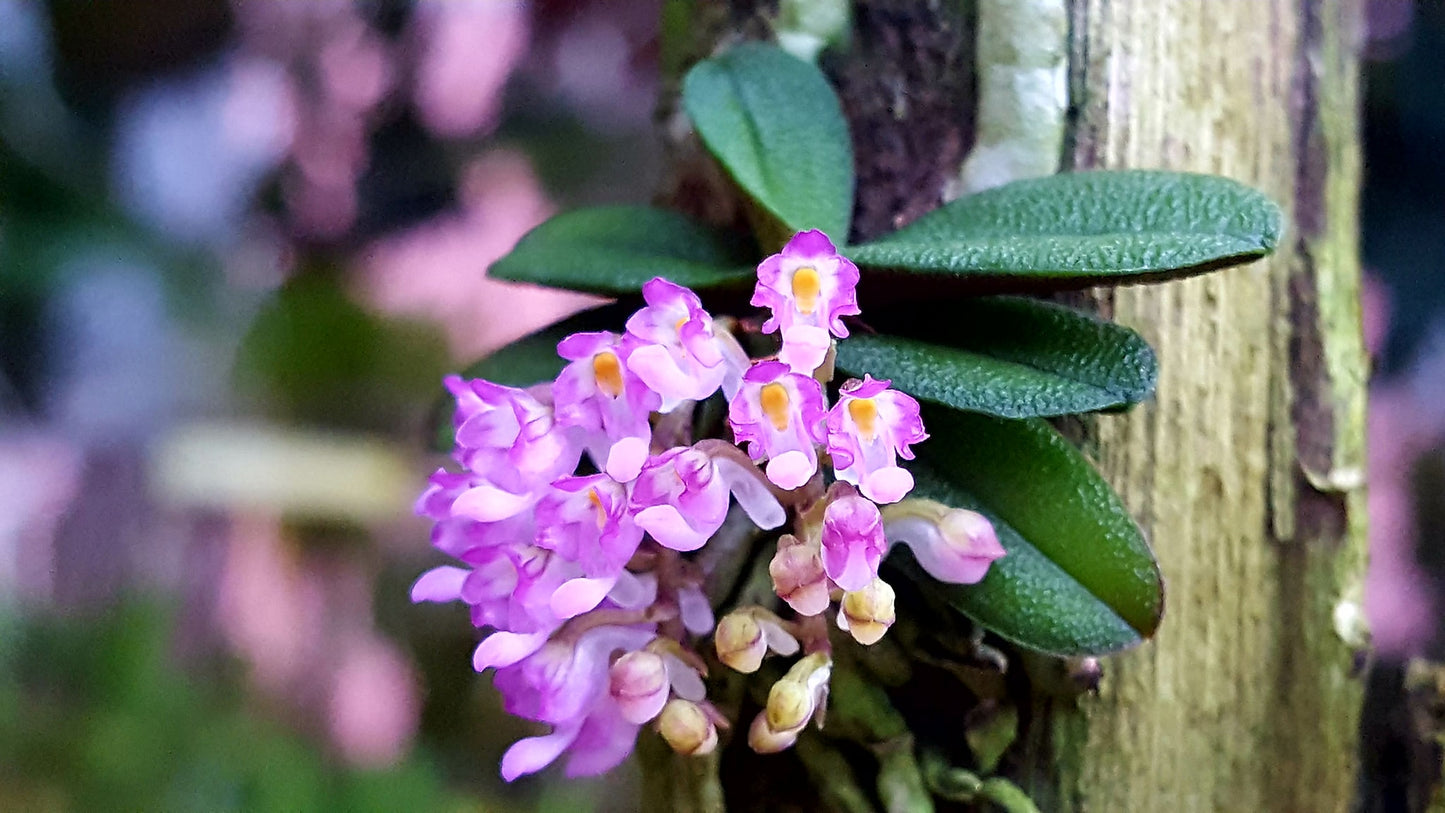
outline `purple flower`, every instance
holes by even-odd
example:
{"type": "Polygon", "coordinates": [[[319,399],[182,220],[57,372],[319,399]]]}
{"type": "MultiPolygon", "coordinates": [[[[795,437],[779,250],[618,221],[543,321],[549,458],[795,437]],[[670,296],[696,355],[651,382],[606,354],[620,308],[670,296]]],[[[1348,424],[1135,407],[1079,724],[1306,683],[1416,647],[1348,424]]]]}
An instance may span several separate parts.
{"type": "Polygon", "coordinates": [[[467,568],[443,566],[424,573],[412,587],[412,601],[460,601],[469,604],[473,625],[518,633],[548,632],[561,624],[561,618],[552,609],[553,596],[563,586],[580,575],[580,569],[550,552],[529,544],[515,544],[503,546],[474,548],[460,557],[467,568]]]}
{"type": "Polygon", "coordinates": [[[908,471],[896,465],[896,456],[913,459],[909,445],[927,439],[917,401],[901,392],[889,388],[889,380],[877,380],[865,375],[864,381],[850,380],[842,385],[839,399],[827,416],[827,447],[839,479],[855,485],[870,499],[884,504],[899,501],[913,488],[914,480],[908,471]]]}
{"type": "Polygon", "coordinates": [[[661,397],[660,412],[669,412],[685,401],[703,400],[722,388],[727,397],[731,398],[748,363],[747,356],[730,333],[715,330],[711,316],[702,309],[700,299],[690,290],[661,278],[654,278],[643,286],[642,292],[647,306],[630,317],[626,324],[627,333],[641,344],[628,357],[628,366],[647,386],[661,397]]]}
{"type": "Polygon", "coordinates": [[[770,308],[773,314],[762,326],[765,334],[781,330],[782,348],[779,358],[795,372],[809,374],[823,363],[831,342],[830,334],[841,338],[849,336],[840,316],[860,314],[855,293],[860,273],[852,262],[838,254],[828,237],[819,230],[796,233],[779,254],[768,257],[758,267],[758,281],[750,304],[770,308]]]}
{"type": "Polygon", "coordinates": [[[795,489],[806,483],[818,469],[816,445],[824,441],[823,422],[826,415],[821,385],[812,377],[791,372],[786,364],[779,362],[759,362],[751,367],[744,376],[742,388],[730,404],[729,421],[738,443],[748,442],[748,452],[754,460],[768,459],[767,478],[782,489],[795,489]]]}
{"type": "Polygon", "coordinates": [[[594,775],[614,768],[631,752],[640,726],[628,722],[609,690],[609,660],[612,652],[642,649],[655,635],[652,626],[599,626],[582,633],[576,641],[553,639],[519,662],[496,671],[494,682],[510,714],[555,725],[552,734],[520,740],[503,755],[502,776],[508,781],[546,767],[564,752],[571,751],[566,773],[570,776],[594,775]]]}
{"type": "Polygon", "coordinates": [[[553,489],[539,504],[536,513],[538,528],[536,544],[580,565],[583,573],[590,577],[610,575],[623,568],[636,550],[642,535],[628,511],[627,489],[604,474],[562,478],[555,482],[553,489]]]}
{"type": "MultiPolygon", "coordinates": [[[[735,494],[746,511],[765,529],[777,527],[785,517],[783,509],[765,488],[745,488],[736,476],[730,481],[717,461],[706,453],[692,447],[677,447],[650,459],[634,484],[631,497],[636,523],[661,544],[674,550],[689,551],[699,548],[721,527],[728,511],[730,493],[735,494]]],[[[741,476],[756,479],[755,469],[741,476]]]]}
{"type": "Polygon", "coordinates": [[[821,543],[824,569],[829,578],[846,591],[861,590],[876,578],[879,564],[887,546],[882,520],[878,507],[868,499],[852,494],[844,494],[831,501],[825,509],[821,543]]]}
{"type": "Polygon", "coordinates": [[[466,380],[449,375],[444,382],[458,400],[455,456],[465,467],[481,478],[471,494],[458,496],[454,512],[469,513],[481,521],[493,521],[514,515],[535,505],[538,487],[575,470],[581,452],[555,423],[552,407],[529,392],[478,379],[466,380]]]}
{"type": "Polygon", "coordinates": [[[632,579],[623,569],[641,542],[643,531],[635,523],[628,509],[627,488],[603,474],[558,479],[551,491],[536,507],[537,545],[580,567],[578,577],[558,587],[551,598],[551,607],[560,617],[569,618],[593,608],[618,585],[619,579],[632,579]]]}
{"type": "Polygon", "coordinates": [[[573,334],[558,344],[558,355],[572,362],[561,372],[552,388],[557,422],[563,426],[578,427],[584,434],[584,444],[597,466],[621,483],[635,478],[647,457],[652,434],[648,415],[660,406],[660,398],[628,367],[628,356],[637,344],[636,340],[608,332],[573,334]]]}

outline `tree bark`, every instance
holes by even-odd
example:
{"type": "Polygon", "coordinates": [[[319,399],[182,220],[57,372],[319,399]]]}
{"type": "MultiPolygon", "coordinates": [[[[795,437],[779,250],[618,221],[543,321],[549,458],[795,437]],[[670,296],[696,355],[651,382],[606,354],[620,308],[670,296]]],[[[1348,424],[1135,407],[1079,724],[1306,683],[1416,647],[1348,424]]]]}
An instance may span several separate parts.
{"type": "MultiPolygon", "coordinates": [[[[1080,438],[1129,506],[1155,547],[1167,584],[1166,615],[1157,638],[1131,653],[1106,659],[1098,694],[1061,700],[1036,690],[1023,705],[1024,732],[1004,766],[1045,811],[1346,810],[1354,795],[1359,682],[1355,675],[1365,546],[1363,472],[1365,360],[1360,329],[1356,202],[1359,170],[1356,112],[1361,0],[1056,0],[1068,14],[1068,124],[1060,163],[1066,168],[1164,168],[1221,174],[1262,189],[1283,206],[1290,227],[1276,253],[1263,262],[1163,285],[1095,290],[1082,299],[1151,340],[1161,365],[1157,399],[1126,414],[1083,421],[1080,438]]],[[[988,65],[975,65],[976,3],[856,0],[852,47],[825,55],[822,65],[838,86],[854,135],[860,180],[853,238],[872,236],[912,220],[959,190],[959,169],[975,139],[976,91],[988,65]]],[[[772,6],[711,0],[671,0],[663,53],[678,67],[735,37],[765,35],[772,6]]],[[[684,148],[665,196],[670,203],[719,221],[738,216],[721,201],[716,170],[700,170],[684,148]]]]}
{"type": "Polygon", "coordinates": [[[1164,167],[1222,174],[1261,188],[1284,207],[1291,228],[1275,255],[1261,263],[1167,285],[1099,291],[1099,307],[1142,333],[1160,353],[1158,399],[1126,417],[1095,420],[1091,440],[1098,460],[1147,531],[1167,577],[1167,616],[1156,641],[1111,662],[1097,699],[1047,710],[1053,731],[1036,736],[1029,783],[1044,810],[1343,810],[1353,798],[1359,685],[1353,674],[1350,627],[1358,616],[1365,547],[1363,473],[1365,360],[1360,329],[1356,207],[1359,169],[1356,112],[1360,7],[1352,0],[1229,1],[1083,0],[1073,8],[1074,163],[1080,167],[1164,167]]]}

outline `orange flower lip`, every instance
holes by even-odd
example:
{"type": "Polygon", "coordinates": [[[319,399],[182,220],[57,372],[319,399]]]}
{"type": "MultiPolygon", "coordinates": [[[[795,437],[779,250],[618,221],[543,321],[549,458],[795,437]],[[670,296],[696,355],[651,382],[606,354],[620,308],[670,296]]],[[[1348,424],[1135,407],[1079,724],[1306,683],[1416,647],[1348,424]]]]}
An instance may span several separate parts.
{"type": "Polygon", "coordinates": [[[790,420],[789,411],[790,399],[787,389],[782,383],[773,382],[762,386],[759,397],[761,409],[777,431],[784,431],[788,429],[790,420]]]}
{"type": "Polygon", "coordinates": [[[872,440],[876,435],[877,428],[878,410],[873,399],[853,399],[848,402],[847,409],[850,416],[857,427],[860,435],[866,440],[872,440]]]}
{"type": "Polygon", "coordinates": [[[593,373],[599,389],[607,395],[616,398],[623,392],[624,386],[621,363],[616,354],[609,351],[604,351],[596,354],[592,361],[593,373]]]}
{"type": "Polygon", "coordinates": [[[804,266],[795,270],[792,276],[791,287],[797,308],[801,313],[811,315],[817,308],[821,287],[821,280],[818,270],[811,266],[804,266]]]}

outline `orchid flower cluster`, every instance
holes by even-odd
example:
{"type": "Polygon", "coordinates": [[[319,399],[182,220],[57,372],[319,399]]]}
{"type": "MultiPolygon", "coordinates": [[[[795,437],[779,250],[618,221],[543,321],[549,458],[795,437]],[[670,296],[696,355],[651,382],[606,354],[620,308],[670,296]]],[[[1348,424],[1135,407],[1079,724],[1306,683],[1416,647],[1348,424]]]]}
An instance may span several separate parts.
{"type": "Polygon", "coordinates": [[[445,383],[456,399],[454,456],[460,471],[437,470],[418,503],[418,512],[434,521],[433,546],[461,562],[425,572],[411,589],[414,601],[463,601],[476,627],[490,631],[474,652],[473,667],[492,670],[507,712],[553,727],[550,733],[514,743],[502,760],[506,780],[542,769],[568,751],[567,774],[588,776],[613,768],[631,752],[641,726],[653,726],[680,754],[708,754],[730,722],[706,699],[707,662],[695,647],[710,636],[719,661],[743,672],[756,671],[767,654],[799,658],[771,688],[767,707],[750,725],[748,742],[765,753],[789,747],[809,720],[822,719],[832,661],[825,614],[836,602],[836,625],[864,645],[876,642],[894,621],[894,592],[877,574],[890,542],[909,544],[922,568],[943,582],[977,583],[1003,551],[984,516],[908,496],[915,481],[897,462],[927,437],[916,400],[871,377],[843,382],[831,407],[824,386],[832,377],[833,342],[849,335],[841,317],[857,315],[858,269],[819,231],[805,231],[760,264],[752,304],[771,311],[757,331],[782,339],[777,356],[752,361],[734,334],[740,323],[708,315],[695,292],[657,277],[642,287],[646,305],[627,320],[624,333],[576,333],[557,345],[566,366],[554,381],[523,389],[451,376],[445,383]],[[732,503],[759,529],[774,530],[793,519],[768,566],[774,590],[792,612],[759,606],[737,608],[716,622],[703,586],[707,574],[693,556],[722,528],[732,503]],[[733,439],[691,439],[693,406],[722,392],[733,439]],[[834,481],[825,487],[825,457],[834,481]]]}

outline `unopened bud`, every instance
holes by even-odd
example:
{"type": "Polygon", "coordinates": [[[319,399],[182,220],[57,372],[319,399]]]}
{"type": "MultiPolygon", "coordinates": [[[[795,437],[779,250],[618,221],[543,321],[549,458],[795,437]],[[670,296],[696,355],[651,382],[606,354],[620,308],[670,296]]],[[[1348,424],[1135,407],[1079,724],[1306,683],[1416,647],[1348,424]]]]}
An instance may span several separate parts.
{"type": "Polygon", "coordinates": [[[645,651],[633,651],[623,655],[612,664],[609,671],[609,692],[616,701],[623,718],[631,723],[640,725],[656,717],[667,701],[669,694],[669,681],[664,659],[659,655],[645,651]]]}
{"type": "Polygon", "coordinates": [[[786,675],[772,686],[765,709],[754,722],[749,732],[749,744],[759,753],[768,753],[789,747],[809,720],[816,718],[821,722],[823,706],[827,696],[832,663],[827,653],[816,652],[802,658],[789,669],[786,675]]]}
{"type": "Polygon", "coordinates": [[[830,604],[829,588],[818,544],[808,544],[791,535],[785,535],[779,539],[777,550],[768,567],[776,594],[786,602],[796,612],[804,616],[812,616],[823,612],[830,604]]]}
{"type": "Polygon", "coordinates": [[[870,645],[879,641],[895,621],[895,592],[883,579],[876,578],[861,590],[844,593],[838,617],[838,624],[860,644],[870,645]]]}
{"type": "Polygon", "coordinates": [[[812,697],[806,686],[796,681],[783,679],[775,683],[771,688],[765,710],[767,721],[770,728],[777,731],[800,728],[806,723],[813,711],[812,697]]]}
{"type": "Polygon", "coordinates": [[[768,724],[766,711],[759,713],[750,726],[748,734],[748,743],[750,748],[757,753],[764,754],[775,753],[786,749],[795,743],[801,728],[780,732],[773,730],[768,724]]]}
{"type": "Polygon", "coordinates": [[[992,563],[1006,554],[990,521],[983,515],[971,510],[952,508],[930,500],[912,498],[884,508],[885,532],[890,542],[901,543],[910,547],[920,566],[935,579],[949,584],[972,584],[981,581],[986,575],[992,563]]]}
{"type": "Polygon", "coordinates": [[[747,674],[757,671],[767,650],[767,642],[759,622],[750,611],[740,610],[724,616],[718,624],[715,633],[715,648],[720,661],[737,671],[747,674]]]}
{"type": "Polygon", "coordinates": [[[664,706],[658,719],[658,729],[661,735],[676,752],[685,755],[704,755],[714,751],[718,741],[717,729],[707,714],[698,704],[682,699],[673,699],[664,706]]]}

